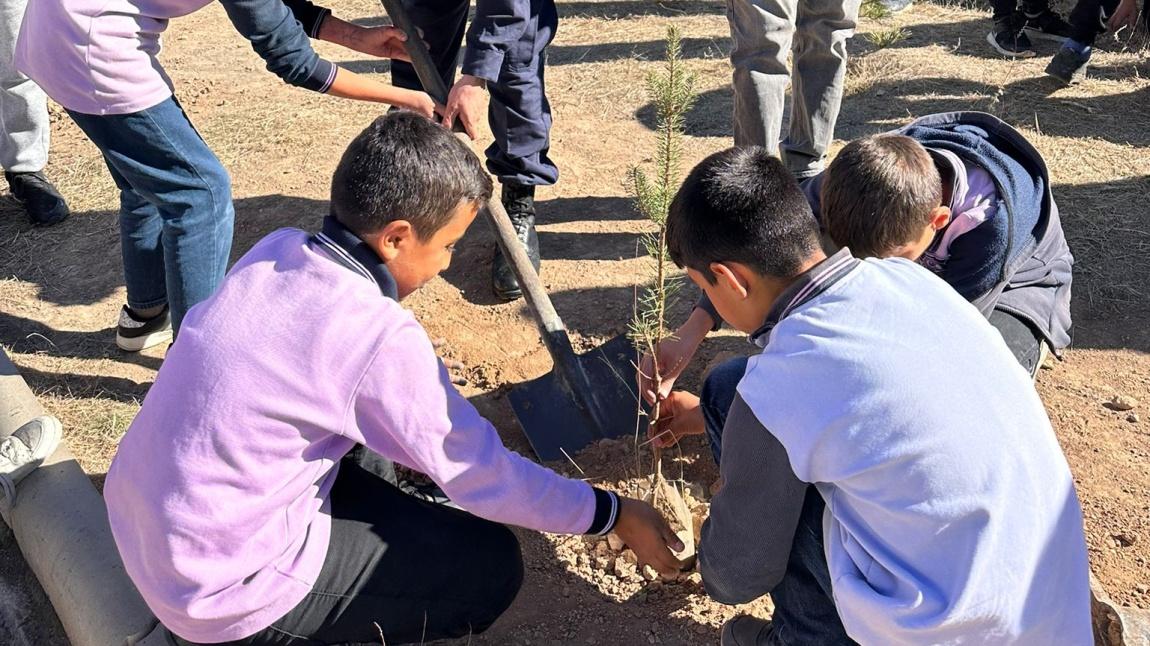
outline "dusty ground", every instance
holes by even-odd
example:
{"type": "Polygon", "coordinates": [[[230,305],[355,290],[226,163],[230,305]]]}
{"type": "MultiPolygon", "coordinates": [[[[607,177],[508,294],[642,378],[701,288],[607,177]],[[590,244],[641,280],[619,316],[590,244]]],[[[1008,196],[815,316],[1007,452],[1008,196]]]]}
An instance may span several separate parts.
{"type": "MultiPolygon", "coordinates": [[[[923,2],[895,19],[867,21],[857,39],[838,135],[842,140],[890,128],[926,113],[960,109],[990,110],[1020,128],[1047,157],[1070,243],[1078,259],[1075,288],[1076,344],[1063,361],[1042,372],[1037,382],[1075,475],[1085,510],[1092,568],[1118,603],[1150,608],[1150,327],[1150,261],[1150,66],[1145,55],[1108,40],[1096,56],[1091,79],[1074,89],[1056,89],[1040,77],[1046,58],[1009,62],[991,54],[983,39],[989,23],[985,12],[923,2]],[[1117,393],[1142,400],[1132,412],[1115,412],[1101,405],[1117,393]],[[876,45],[900,27],[902,39],[881,49],[876,45]]],[[[560,184],[540,193],[543,278],[579,344],[590,347],[624,330],[640,273],[634,235],[643,229],[626,198],[622,180],[626,167],[643,162],[653,118],[641,82],[661,56],[664,26],[674,23],[684,32],[687,63],[698,75],[700,99],[688,122],[688,164],[730,143],[729,37],[722,3],[713,0],[560,2],[563,22],[551,53],[548,81],[555,117],[552,152],[564,173],[560,184]]],[[[113,185],[96,152],[64,115],[56,113],[50,172],[77,212],[65,226],[32,231],[14,205],[0,202],[0,340],[49,410],[65,421],[68,440],[98,483],[156,371],[162,351],[128,356],[114,349],[112,326],[123,299],[113,185]]],[[[237,217],[235,257],[278,226],[314,227],[325,212],[328,180],[345,143],[381,110],[286,87],[271,77],[216,6],[173,24],[163,57],[191,118],[234,176],[237,217]]],[[[689,644],[717,642],[716,626],[735,611],[709,602],[692,581],[657,586],[602,571],[594,544],[522,533],[529,574],[524,591],[510,613],[476,643],[689,644]]],[[[503,429],[508,445],[527,452],[504,397],[507,387],[550,370],[549,361],[521,304],[495,304],[488,293],[486,265],[494,240],[482,222],[464,240],[453,268],[408,303],[433,335],[445,337],[468,367],[468,396],[503,429]]],[[[19,563],[0,569],[0,642],[34,610],[50,635],[52,619],[39,592],[20,588],[19,563]]],[[[618,485],[632,474],[633,457],[610,458],[612,447],[598,447],[574,460],[592,477],[618,485]]],[[[679,460],[688,478],[706,483],[714,474],[701,443],[687,443],[679,460]]],[[[368,0],[346,0],[336,5],[338,16],[369,19],[383,12],[368,0]]],[[[321,52],[360,71],[385,72],[387,67],[322,45],[321,52]]],[[[746,348],[728,332],[708,342],[701,355],[746,348]]],[[[695,366],[682,383],[697,388],[701,366],[695,366]]]]}

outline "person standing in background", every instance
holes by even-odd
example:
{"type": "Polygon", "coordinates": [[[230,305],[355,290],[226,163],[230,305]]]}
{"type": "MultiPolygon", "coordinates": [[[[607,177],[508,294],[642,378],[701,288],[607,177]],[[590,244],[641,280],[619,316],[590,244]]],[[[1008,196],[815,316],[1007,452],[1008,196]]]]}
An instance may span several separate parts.
{"type": "Polygon", "coordinates": [[[22,205],[33,226],[49,226],[62,222],[69,214],[67,203],[43,172],[47,159],[49,144],[49,122],[45,94],[34,82],[17,70],[14,61],[14,49],[28,0],[0,0],[0,129],[0,160],[11,195],[22,205]]]}
{"type": "MultiPolygon", "coordinates": [[[[127,299],[118,319],[116,343],[124,351],[138,351],[173,339],[187,310],[213,293],[225,274],[232,242],[234,214],[229,174],[196,130],[174,94],[174,86],[158,59],[162,35],[171,19],[188,15],[211,4],[210,0],[35,0],[28,8],[16,45],[16,64],[66,110],[76,124],[99,149],[120,193],[120,231],[127,299]]],[[[341,20],[308,0],[220,0],[232,24],[264,60],[268,69],[289,84],[334,96],[390,104],[433,118],[436,105],[426,93],[398,89],[339,67],[317,55],[310,44],[313,37],[381,58],[406,57],[405,35],[394,27],[363,27],[341,20]]]]}
{"type": "MultiPolygon", "coordinates": [[[[486,166],[501,185],[501,199],[521,244],[525,249],[537,273],[540,267],[540,248],[535,226],[535,188],[556,184],[560,171],[549,156],[552,114],[545,92],[544,74],[546,51],[558,27],[558,14],[554,0],[478,0],[472,24],[468,27],[469,0],[404,0],[411,17],[428,45],[430,54],[446,86],[451,88],[443,124],[450,126],[457,117],[470,137],[476,139],[476,128],[483,114],[485,88],[490,99],[486,113],[494,140],[486,150],[486,166]],[[458,82],[454,79],[457,63],[462,68],[458,82]],[[466,39],[466,46],[460,64],[460,48],[466,39]]],[[[492,292],[500,300],[511,301],[522,297],[522,290],[508,260],[497,246],[491,268],[492,292]]],[[[398,61],[392,65],[392,81],[398,87],[416,90],[423,88],[411,64],[398,61]]]]}
{"type": "Polygon", "coordinates": [[[734,142],[736,146],[762,146],[782,159],[787,169],[799,180],[814,176],[823,170],[840,108],[847,65],[846,41],[854,34],[861,0],[727,0],[727,9],[733,42],[734,142]],[[781,139],[785,97],[788,81],[791,85],[791,106],[789,132],[781,139]],[[793,70],[787,69],[787,57],[793,53],[793,70]]]}

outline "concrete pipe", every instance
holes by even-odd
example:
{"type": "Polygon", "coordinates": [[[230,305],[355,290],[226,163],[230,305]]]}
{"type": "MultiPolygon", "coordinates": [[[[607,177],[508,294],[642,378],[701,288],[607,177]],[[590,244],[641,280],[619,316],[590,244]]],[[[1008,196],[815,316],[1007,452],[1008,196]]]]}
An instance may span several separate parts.
{"type": "MultiPolygon", "coordinates": [[[[103,498],[99,495],[66,446],[62,441],[57,451],[18,485],[15,505],[4,511],[4,519],[11,529],[22,552],[52,604],[72,646],[119,646],[152,632],[157,622],[127,576],[112,539],[103,498]]],[[[5,353],[0,349],[0,437],[6,437],[26,422],[45,413],[5,353]]]]}

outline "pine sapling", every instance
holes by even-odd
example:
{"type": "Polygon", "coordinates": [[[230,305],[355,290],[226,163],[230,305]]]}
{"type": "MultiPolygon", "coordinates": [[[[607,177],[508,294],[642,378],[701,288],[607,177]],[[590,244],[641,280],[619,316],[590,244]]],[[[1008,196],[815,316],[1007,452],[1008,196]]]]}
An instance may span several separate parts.
{"type": "MultiPolygon", "coordinates": [[[[637,210],[653,224],[653,228],[642,235],[640,243],[651,261],[649,283],[637,296],[634,316],[629,327],[629,337],[639,350],[653,357],[653,374],[645,376],[652,380],[654,391],[658,393],[662,380],[662,370],[658,363],[656,349],[659,343],[671,336],[666,320],[666,312],[681,282],[681,276],[673,276],[665,238],[668,212],[680,180],[685,116],[695,101],[694,76],[687,71],[681,57],[681,37],[676,27],[668,27],[666,39],[666,60],[661,70],[647,78],[647,93],[656,110],[656,145],[653,158],[654,176],[650,177],[639,167],[630,168],[628,179],[637,210]]],[[[689,556],[694,554],[693,521],[681,493],[662,476],[661,449],[653,448],[654,466],[649,493],[651,502],[670,511],[684,541],[689,556]]],[[[656,401],[648,415],[648,427],[652,435],[660,415],[660,403],[656,401]]],[[[639,405],[640,420],[645,413],[639,405]]]]}

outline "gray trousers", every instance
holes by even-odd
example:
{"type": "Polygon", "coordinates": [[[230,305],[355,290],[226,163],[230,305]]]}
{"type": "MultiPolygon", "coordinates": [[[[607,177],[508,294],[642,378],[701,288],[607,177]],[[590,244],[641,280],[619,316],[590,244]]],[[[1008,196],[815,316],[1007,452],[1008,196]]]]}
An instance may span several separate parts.
{"type": "Polygon", "coordinates": [[[847,64],[846,42],[854,33],[861,0],[727,0],[728,16],[733,41],[734,145],[759,145],[778,155],[781,141],[782,159],[789,170],[799,178],[812,176],[821,171],[839,113],[847,64]],[[787,82],[791,83],[791,105],[789,131],[785,139],[781,138],[787,82]],[[788,71],[787,58],[793,51],[793,71],[788,71]]]}
{"type": "Polygon", "coordinates": [[[16,70],[13,58],[16,42],[28,0],[0,0],[0,164],[6,172],[32,172],[42,170],[46,164],[49,144],[49,124],[45,94],[35,83],[16,70]]]}

